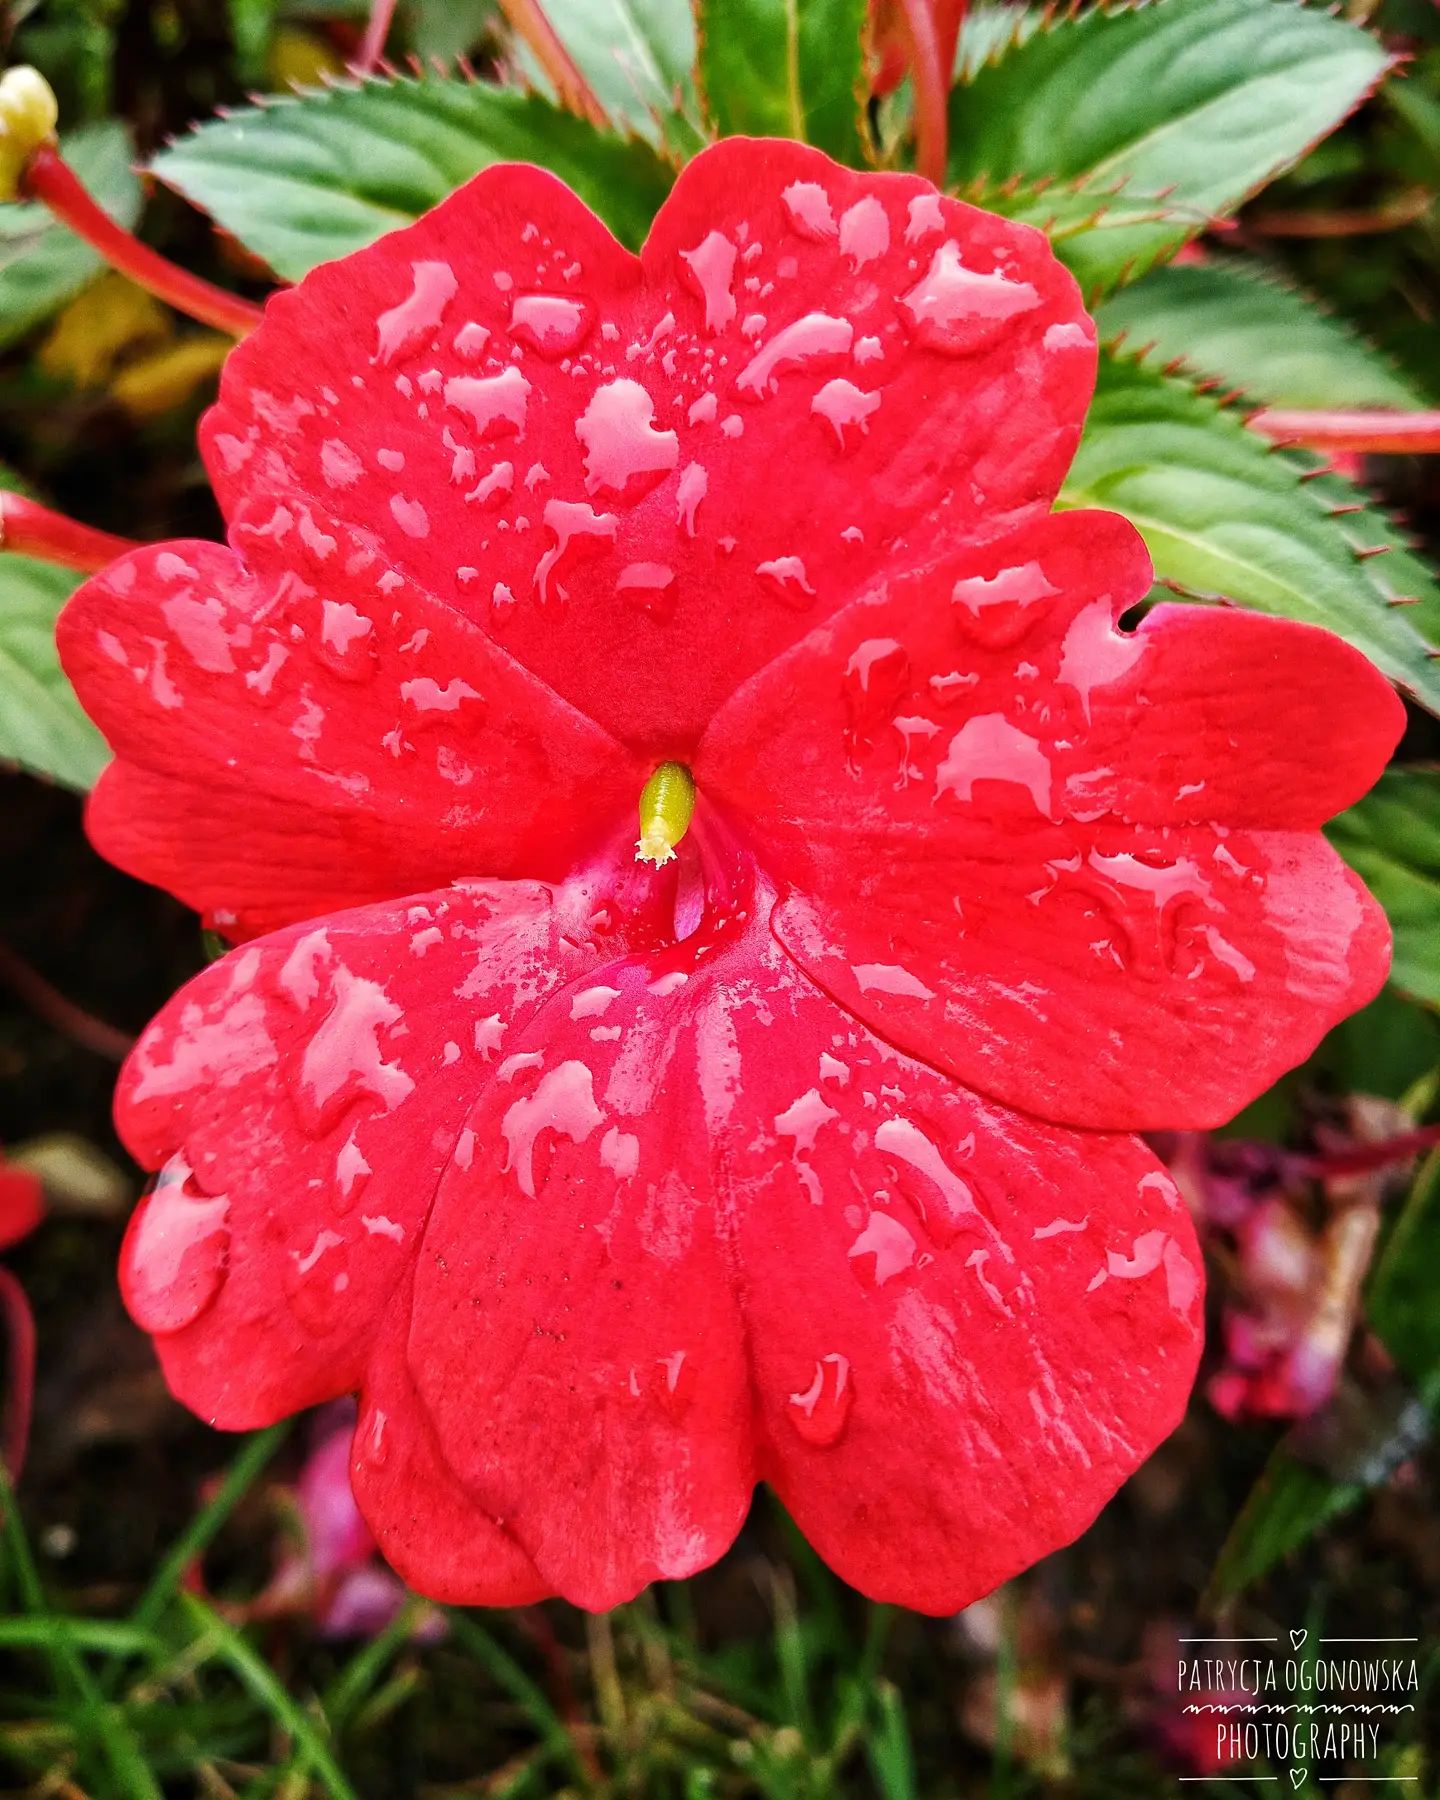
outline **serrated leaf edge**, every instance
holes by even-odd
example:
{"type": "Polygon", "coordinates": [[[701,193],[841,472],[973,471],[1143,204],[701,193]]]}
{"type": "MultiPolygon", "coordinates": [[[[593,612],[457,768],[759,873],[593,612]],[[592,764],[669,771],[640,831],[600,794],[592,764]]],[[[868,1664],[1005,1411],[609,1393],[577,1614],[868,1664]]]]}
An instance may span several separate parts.
{"type": "MultiPolygon", "coordinates": [[[[1254,445],[1297,470],[1297,491],[1316,506],[1316,510],[1331,520],[1360,512],[1382,524],[1399,543],[1366,544],[1342,530],[1363,579],[1374,594],[1387,608],[1418,604],[1420,596],[1399,595],[1371,567],[1375,559],[1398,546],[1419,555],[1400,529],[1391,513],[1364,483],[1339,476],[1332,462],[1319,453],[1281,444],[1254,432],[1254,445]],[[1338,504],[1326,503],[1335,497],[1334,489],[1320,485],[1328,480],[1346,494],[1353,490],[1363,497],[1359,507],[1346,500],[1338,504]]],[[[1157,365],[1154,359],[1155,346],[1124,347],[1124,332],[1102,342],[1101,349],[1117,363],[1129,363],[1172,382],[1221,413],[1233,414],[1248,430],[1249,420],[1265,407],[1250,400],[1241,388],[1226,388],[1222,379],[1208,377],[1195,381],[1179,357],[1157,365]]],[[[1213,603],[1237,605],[1229,596],[1205,593],[1159,576],[1158,583],[1176,593],[1213,603]]],[[[1440,662],[1440,649],[1407,621],[1407,628],[1427,659],[1440,662]]],[[[1394,684],[1406,692],[1413,691],[1398,677],[1394,684]]],[[[1440,576],[1425,563],[1428,572],[1439,585],[1440,576]]]]}
{"type": "MultiPolygon", "coordinates": [[[[1372,97],[1384,81],[1411,60],[1407,55],[1389,50],[1361,25],[1351,25],[1382,49],[1384,59],[1373,77],[1341,116],[1310,140],[1293,156],[1242,193],[1226,212],[1204,216],[1175,246],[1159,250],[1142,263],[1135,257],[1124,265],[1113,283],[1096,284],[1086,295],[1087,305],[1166,263],[1207,231],[1239,211],[1282,174],[1297,166],[1315,147],[1339,129],[1372,97]]],[[[1046,0],[1039,22],[1022,31],[1019,21],[1008,39],[952,84],[951,92],[972,86],[981,70],[999,66],[1009,54],[1062,27],[1085,30],[1095,21],[1103,22],[1160,9],[1176,0],[1100,0],[1081,11],[1082,0],[1046,0]]],[[[1307,0],[1265,0],[1270,4],[1334,18],[1345,17],[1340,0],[1328,5],[1309,4],[1307,0]]],[[[1005,182],[995,183],[987,170],[967,184],[972,188],[978,183],[1000,192],[1005,182]]],[[[1087,177],[1070,178],[1071,191],[1080,192],[1087,177]]],[[[1019,181],[1043,182],[1045,178],[1018,174],[1019,181]]]]}

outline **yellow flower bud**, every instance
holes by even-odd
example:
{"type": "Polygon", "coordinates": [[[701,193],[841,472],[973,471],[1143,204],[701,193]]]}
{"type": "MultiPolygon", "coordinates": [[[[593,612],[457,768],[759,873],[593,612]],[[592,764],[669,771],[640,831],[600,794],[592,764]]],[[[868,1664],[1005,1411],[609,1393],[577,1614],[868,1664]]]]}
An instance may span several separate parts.
{"type": "Polygon", "coordinates": [[[637,859],[659,866],[673,859],[676,847],[686,834],[693,814],[696,790],[693,778],[688,768],[677,762],[666,762],[659,765],[644,786],[639,803],[640,837],[637,844],[637,859]]]}
{"type": "Polygon", "coordinates": [[[26,164],[35,150],[53,136],[58,119],[58,105],[53,91],[43,76],[31,66],[17,66],[6,71],[0,78],[0,200],[16,200],[19,196],[19,182],[26,164]]]}

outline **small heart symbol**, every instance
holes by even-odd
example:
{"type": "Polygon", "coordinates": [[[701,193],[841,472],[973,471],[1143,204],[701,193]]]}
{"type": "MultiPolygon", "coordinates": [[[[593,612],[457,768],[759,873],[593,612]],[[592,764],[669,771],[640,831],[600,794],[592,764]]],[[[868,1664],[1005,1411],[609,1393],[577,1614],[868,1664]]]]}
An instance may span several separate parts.
{"type": "Polygon", "coordinates": [[[1309,1770],[1291,1768],[1288,1773],[1293,1790],[1298,1791],[1306,1782],[1309,1770]]]}
{"type": "MultiPolygon", "coordinates": [[[[1292,1629],[1289,1634],[1292,1648],[1298,1650],[1305,1642],[1308,1635],[1308,1628],[1303,1628],[1298,1630],[1292,1629]]],[[[1292,1779],[1295,1774],[1292,1770],[1292,1779]]],[[[1298,1787],[1299,1781],[1294,1784],[1298,1787]]]]}

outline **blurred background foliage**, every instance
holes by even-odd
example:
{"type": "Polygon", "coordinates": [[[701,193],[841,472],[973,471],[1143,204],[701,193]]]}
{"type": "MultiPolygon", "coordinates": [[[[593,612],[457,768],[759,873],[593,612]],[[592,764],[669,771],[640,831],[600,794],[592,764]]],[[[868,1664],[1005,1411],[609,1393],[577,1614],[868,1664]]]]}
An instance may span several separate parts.
{"type": "MultiPolygon", "coordinates": [[[[1398,947],[1388,990],[1223,1133],[1163,1141],[1211,1252],[1211,1347],[1188,1421],[1079,1542],[955,1620],[924,1620],[867,1604],[828,1575],[766,1495],[723,1565],[596,1620],[557,1604],[507,1614],[441,1613],[404,1596],[375,1562],[333,1475],[343,1412],[238,1441],[209,1432],[172,1402],[113,1288],[114,1255],[139,1182],[109,1127],[109,1092],[124,1043],[204,957],[194,918],[97,861],[82,837],[80,797],[105,755],[54,666],[49,628],[75,577],[27,556],[0,566],[0,1102],[7,1181],[44,1190],[47,1218],[5,1254],[39,1321],[35,1426],[18,1507],[7,1504],[0,1560],[0,1775],[35,1796],[830,1796],[1155,1796],[1215,1772],[1174,1691],[1179,1638],[1201,1632],[1415,1636],[1426,1688],[1366,1771],[1438,1796],[1440,1281],[1440,1166],[1426,1133],[1440,1118],[1440,595],[1426,561],[1440,537],[1440,459],[1274,452],[1246,421],[1249,409],[1440,406],[1440,14],[1432,0],[1352,0],[1335,16],[1270,0],[1162,0],[1148,9],[1043,20],[1014,6],[971,9],[950,109],[950,181],[962,193],[1045,226],[1085,285],[1112,346],[1066,503],[1115,505],[1144,528],[1166,587],[1329,623],[1376,658],[1414,703],[1396,767],[1332,835],[1390,912],[1398,947]]],[[[561,0],[550,12],[609,122],[594,126],[554,106],[542,68],[488,0],[401,0],[387,44],[400,78],[347,84],[369,9],[341,0],[15,0],[0,9],[0,53],[43,70],[59,95],[66,152],[107,209],[176,261],[252,296],[425,207],[490,159],[546,160],[635,242],[679,163],[713,129],[802,131],[841,158],[906,162],[913,139],[910,83],[870,96],[862,0],[699,0],[695,16],[676,0],[561,0]],[[253,113],[249,94],[308,95],[253,113]]],[[[193,440],[228,341],[167,311],[32,207],[0,207],[0,481],[100,527],[144,538],[221,533],[193,440]]],[[[875,6],[877,57],[896,8],[875,6]]]]}

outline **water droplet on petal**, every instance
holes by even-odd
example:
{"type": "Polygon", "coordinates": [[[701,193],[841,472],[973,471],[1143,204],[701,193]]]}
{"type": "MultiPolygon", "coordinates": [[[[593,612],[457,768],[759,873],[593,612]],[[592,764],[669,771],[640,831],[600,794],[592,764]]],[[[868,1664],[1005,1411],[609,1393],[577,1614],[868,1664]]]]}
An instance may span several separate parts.
{"type": "Polygon", "coordinates": [[[867,195],[847,209],[840,222],[839,232],[840,250],[855,270],[883,255],[890,246],[889,222],[883,206],[875,196],[867,195]]]}
{"type": "Polygon", "coordinates": [[[475,363],[482,357],[491,335],[487,327],[473,320],[463,324],[455,336],[453,346],[456,353],[463,361],[475,363]]]}
{"type": "Polygon", "coordinates": [[[417,539],[427,538],[431,529],[427,511],[421,502],[401,495],[393,495],[390,500],[390,512],[395,521],[407,536],[417,539]]]}
{"type": "Polygon", "coordinates": [[[315,645],[317,657],[338,676],[351,681],[366,679],[375,672],[375,651],[373,621],[347,602],[327,600],[322,600],[320,636],[315,645]]]}
{"type": "MultiPolygon", "coordinates": [[[[635,1134],[623,1132],[612,1126],[602,1137],[599,1154],[602,1164],[619,1180],[628,1180],[634,1177],[639,1167],[641,1146],[639,1138],[635,1134]]],[[[592,1038],[599,1031],[610,1030],[619,1031],[619,1027],[611,1028],[597,1027],[592,1033],[592,1038]]]]}
{"type": "Polygon", "coordinates": [[[812,1380],[806,1390],[788,1395],[787,1412],[794,1429],[805,1442],[816,1447],[829,1447],[838,1441],[845,1427],[853,1400],[849,1360],[839,1353],[829,1353],[816,1361],[812,1380]]]}
{"type": "Polygon", "coordinates": [[[283,1281],[291,1311],[306,1329],[321,1336],[353,1316],[349,1293],[351,1281],[347,1243],[341,1233],[323,1226],[300,1248],[291,1248],[283,1264],[283,1281]]]}
{"type": "Polygon", "coordinates": [[[949,794],[964,802],[972,801],[977,783],[996,783],[1018,788],[1029,794],[1037,810],[1048,819],[1052,817],[1053,768],[1041,744],[997,713],[971,717],[951,739],[947,753],[936,774],[936,795],[949,794]]]}
{"type": "Polygon", "coordinates": [[[598,387],[573,428],[585,451],[586,491],[629,504],[643,497],[676,466],[679,455],[678,437],[674,430],[656,430],[654,424],[655,403],[646,389],[636,382],[622,377],[598,387]]]}
{"type": "Polygon", "coordinates": [[[532,292],[517,295],[511,304],[510,335],[547,360],[555,361],[576,351],[588,336],[594,322],[594,309],[587,300],[574,296],[532,292]]]}
{"type": "Polygon", "coordinates": [[[121,1259],[122,1288],[129,1312],[142,1329],[154,1334],[174,1333],[193,1323],[214,1300],[224,1282],[229,1258],[228,1199],[225,1195],[205,1195],[196,1185],[188,1159],[178,1153],[167,1162],[134,1214],[127,1231],[121,1259]]]}
{"type": "Polygon", "coordinates": [[[1107,598],[1089,603],[1077,613],[1066,632],[1056,679],[1074,688],[1078,694],[1087,724],[1091,717],[1091,697],[1094,691],[1118,681],[1130,671],[1146,652],[1147,646],[1144,638],[1124,635],[1115,629],[1113,609],[1107,598]]]}
{"type": "Polygon", "coordinates": [[[852,448],[861,436],[868,434],[870,418],[881,405],[881,394],[873,392],[865,392],[844,378],[836,378],[824,384],[812,398],[811,413],[827,421],[834,431],[837,444],[842,451],[852,448]],[[847,430],[852,434],[847,439],[847,430]]]}
{"type": "Polygon", "coordinates": [[[1035,604],[1060,592],[1047,578],[1039,562],[1033,562],[1000,571],[991,577],[973,576],[955,581],[951,597],[966,633],[991,649],[1013,648],[1031,629],[1040,615],[1035,604]]]}
{"type": "Polygon", "coordinates": [[[343,489],[353,485],[363,473],[363,464],[359,456],[341,440],[331,438],[324,441],[321,446],[320,461],[322,477],[330,487],[343,489]]]}
{"type": "Polygon", "coordinates": [[[910,660],[899,640],[875,638],[863,641],[851,655],[841,685],[847,713],[846,746],[850,758],[872,747],[880,731],[889,723],[910,685],[910,660]]]}
{"type": "Polygon", "coordinates": [[[914,1267],[917,1259],[917,1247],[914,1237],[901,1221],[889,1213],[876,1209],[871,1212],[863,1230],[854,1241],[847,1254],[854,1272],[864,1287],[877,1288],[914,1267]]]}
{"type": "Polygon", "coordinates": [[[692,539],[696,533],[696,518],[698,507],[708,491],[708,476],[704,467],[692,461],[681,472],[676,491],[677,522],[692,539]]]}
{"type": "Polygon", "coordinates": [[[373,1170],[352,1135],[341,1148],[336,1157],[335,1178],[341,1210],[346,1210],[358,1200],[373,1170]]]}
{"type": "Polygon", "coordinates": [[[683,1350],[655,1359],[652,1378],[652,1389],[662,1409],[671,1420],[678,1424],[688,1411],[693,1400],[698,1372],[694,1360],[683,1350]]]}
{"type": "Polygon", "coordinates": [[[668,565],[649,562],[637,562],[622,568],[616,582],[617,592],[624,593],[651,616],[663,621],[672,617],[675,609],[674,572],[668,565]]]}
{"type": "Polygon", "coordinates": [[[444,400],[447,406],[469,417],[482,441],[524,431],[531,383],[513,365],[495,375],[485,377],[453,376],[444,383],[444,400]]]}
{"type": "Polygon", "coordinates": [[[371,1466],[380,1467],[387,1461],[389,1452],[388,1435],[388,1414],[377,1408],[371,1416],[367,1424],[363,1423],[357,1434],[355,1449],[358,1455],[371,1466]]]}
{"type": "Polygon", "coordinates": [[[944,354],[958,356],[972,353],[989,345],[1010,319],[1039,306],[1039,294],[1030,283],[1015,281],[997,272],[983,273],[964,267],[957,244],[949,239],[936,249],[927,272],[899,301],[900,308],[913,327],[915,342],[944,354]]]}
{"type": "Polygon", "coordinates": [[[818,182],[796,181],[784,189],[781,196],[791,228],[800,236],[815,242],[836,238],[837,226],[828,194],[818,182]]]}
{"type": "Polygon", "coordinates": [[[908,204],[905,237],[906,243],[915,243],[925,236],[944,229],[944,219],[939,196],[936,192],[914,196],[908,204]]]}
{"type": "MultiPolygon", "coordinates": [[[[941,1244],[951,1243],[963,1228],[979,1229],[994,1240],[994,1232],[978,1207],[971,1184],[955,1171],[937,1141],[911,1119],[892,1117],[881,1122],[874,1134],[875,1149],[891,1161],[895,1181],[912,1207],[928,1237],[941,1244]]],[[[973,1148],[973,1139],[958,1148],[973,1148]]]]}
{"type": "Polygon", "coordinates": [[[599,553],[615,538],[619,521],[614,514],[597,512],[586,503],[551,500],[543,507],[543,522],[554,536],[554,543],[540,558],[535,571],[536,590],[542,602],[550,599],[550,579],[573,544],[577,555],[587,548],[592,555],[599,553]]]}
{"type": "Polygon", "coordinates": [[[388,1059],[382,1041],[402,1019],[402,1012],[379,984],[337,965],[329,971],[331,1000],[327,1012],[308,1040],[296,1046],[289,1065],[290,1089],[299,1123],[310,1135],[321,1136],[330,1130],[357,1100],[368,1097],[389,1112],[413,1091],[414,1083],[398,1061],[388,1059]]]}
{"type": "Polygon", "coordinates": [[[537,1141],[545,1131],[581,1144],[603,1123],[604,1115],[594,1099],[592,1071],[583,1063],[573,1059],[562,1062],[541,1077],[533,1093],[514,1101],[503,1115],[500,1128],[508,1149],[502,1171],[513,1175],[522,1192],[533,1200],[537,1193],[535,1166],[537,1141]]]}
{"type": "Polygon", "coordinates": [[[712,230],[695,249],[681,253],[682,276],[688,286],[702,299],[705,309],[704,327],[714,335],[722,331],[734,320],[737,309],[731,285],[738,253],[735,245],[720,232],[712,230]]]}
{"type": "Polygon", "coordinates": [[[432,723],[438,722],[436,715],[452,715],[459,711],[465,702],[480,701],[484,698],[459,676],[453,676],[443,685],[431,677],[425,676],[403,680],[399,685],[400,696],[406,705],[432,723]]]}
{"type": "Polygon", "coordinates": [[[500,507],[513,488],[514,478],[514,464],[508,460],[495,463],[465,496],[465,500],[476,502],[491,509],[500,507]]]}
{"type": "Polygon", "coordinates": [[[797,610],[806,610],[814,602],[815,590],[808,580],[803,560],[795,556],[783,556],[757,564],[756,574],[766,581],[772,591],[789,606],[797,610]]]}
{"type": "Polygon", "coordinates": [[[849,321],[814,311],[802,316],[784,327],[755,354],[737,379],[736,390],[754,400],[777,392],[777,376],[785,371],[832,361],[848,353],[855,333],[849,321]]]}
{"type": "Polygon", "coordinates": [[[376,321],[377,343],[374,360],[386,367],[417,346],[434,332],[458,286],[454,271],[447,262],[421,261],[412,264],[413,290],[405,300],[379,315],[376,321]]]}

